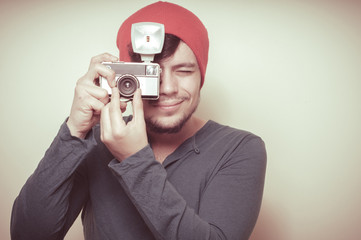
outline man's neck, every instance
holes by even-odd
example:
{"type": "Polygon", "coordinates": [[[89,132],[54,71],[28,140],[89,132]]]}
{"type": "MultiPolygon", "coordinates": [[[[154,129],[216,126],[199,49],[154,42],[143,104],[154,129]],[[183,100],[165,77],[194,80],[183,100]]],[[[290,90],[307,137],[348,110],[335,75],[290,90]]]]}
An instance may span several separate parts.
{"type": "Polygon", "coordinates": [[[206,121],[202,119],[192,116],[185,124],[179,132],[171,134],[163,133],[155,133],[151,131],[148,131],[148,137],[152,147],[154,153],[156,158],[159,162],[163,162],[165,158],[175,150],[187,139],[191,137],[201,128],[205,125],[206,121]]]}

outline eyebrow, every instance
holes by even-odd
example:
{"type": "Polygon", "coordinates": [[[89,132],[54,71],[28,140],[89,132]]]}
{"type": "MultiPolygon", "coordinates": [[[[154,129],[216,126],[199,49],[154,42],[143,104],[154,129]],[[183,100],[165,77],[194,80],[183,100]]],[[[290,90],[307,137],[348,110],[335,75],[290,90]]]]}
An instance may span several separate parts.
{"type": "Polygon", "coordinates": [[[190,62],[188,63],[182,63],[172,66],[172,69],[176,69],[185,67],[186,68],[196,68],[197,66],[197,64],[195,63],[190,62]]]}

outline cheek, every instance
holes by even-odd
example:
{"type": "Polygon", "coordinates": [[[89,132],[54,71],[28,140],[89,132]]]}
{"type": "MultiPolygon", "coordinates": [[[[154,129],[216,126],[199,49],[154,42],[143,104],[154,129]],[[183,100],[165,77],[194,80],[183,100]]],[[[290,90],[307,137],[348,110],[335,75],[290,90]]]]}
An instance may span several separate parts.
{"type": "Polygon", "coordinates": [[[151,100],[143,100],[143,110],[145,117],[151,110],[151,105],[147,102],[151,100]]]}
{"type": "Polygon", "coordinates": [[[200,92],[198,89],[198,91],[194,93],[194,95],[193,100],[195,105],[198,105],[200,101],[200,92]]]}
{"type": "Polygon", "coordinates": [[[201,80],[200,74],[196,74],[196,75],[191,77],[180,79],[179,78],[178,84],[179,82],[179,87],[181,90],[182,88],[184,92],[188,92],[187,93],[190,97],[194,98],[198,95],[199,95],[200,90],[201,80]]]}
{"type": "Polygon", "coordinates": [[[198,84],[197,87],[192,88],[189,92],[190,97],[194,100],[192,101],[199,102],[200,94],[200,87],[198,84]]]}

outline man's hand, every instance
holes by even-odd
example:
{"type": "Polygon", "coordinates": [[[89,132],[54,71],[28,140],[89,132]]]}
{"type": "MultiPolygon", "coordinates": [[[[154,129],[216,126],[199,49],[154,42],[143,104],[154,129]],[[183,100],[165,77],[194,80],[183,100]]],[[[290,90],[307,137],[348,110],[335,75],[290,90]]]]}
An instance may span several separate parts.
{"type": "Polygon", "coordinates": [[[119,90],[113,86],[112,93],[111,102],[106,105],[102,110],[100,123],[101,131],[101,139],[113,155],[118,161],[121,161],[137,152],[146,146],[148,142],[144,118],[143,105],[140,89],[135,92],[133,99],[133,119],[127,123],[123,120],[122,113],[120,106],[120,99],[119,90]]]}
{"type": "MultiPolygon", "coordinates": [[[[89,131],[95,124],[99,122],[101,110],[109,101],[109,96],[107,91],[99,86],[98,79],[101,76],[105,77],[108,81],[109,86],[115,86],[115,74],[113,70],[107,68],[101,63],[105,61],[113,62],[118,60],[118,58],[105,52],[104,54],[99,55],[92,58],[88,71],[83,77],[78,80],[75,90],[73,102],[70,115],[67,124],[72,136],[75,136],[83,139],[89,131]]],[[[123,103],[122,110],[125,110],[127,104],[123,103]]]]}

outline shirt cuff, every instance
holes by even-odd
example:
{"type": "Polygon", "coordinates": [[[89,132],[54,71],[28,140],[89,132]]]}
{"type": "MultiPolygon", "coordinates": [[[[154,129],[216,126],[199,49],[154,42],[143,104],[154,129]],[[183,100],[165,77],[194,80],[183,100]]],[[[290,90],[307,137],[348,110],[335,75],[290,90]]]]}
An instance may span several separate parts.
{"type": "Polygon", "coordinates": [[[114,159],[107,165],[118,175],[123,175],[127,173],[129,173],[133,170],[138,169],[138,170],[146,168],[154,164],[161,164],[155,160],[154,154],[149,144],[136,153],[120,162],[116,159],[114,159]]]}
{"type": "Polygon", "coordinates": [[[71,135],[70,129],[68,127],[67,122],[68,118],[67,118],[60,127],[59,131],[58,132],[58,136],[57,136],[61,142],[65,142],[70,143],[75,145],[73,146],[78,146],[80,145],[86,148],[86,149],[90,149],[97,145],[97,143],[96,138],[94,132],[96,132],[92,129],[90,130],[84,139],[79,138],[71,135]]]}

